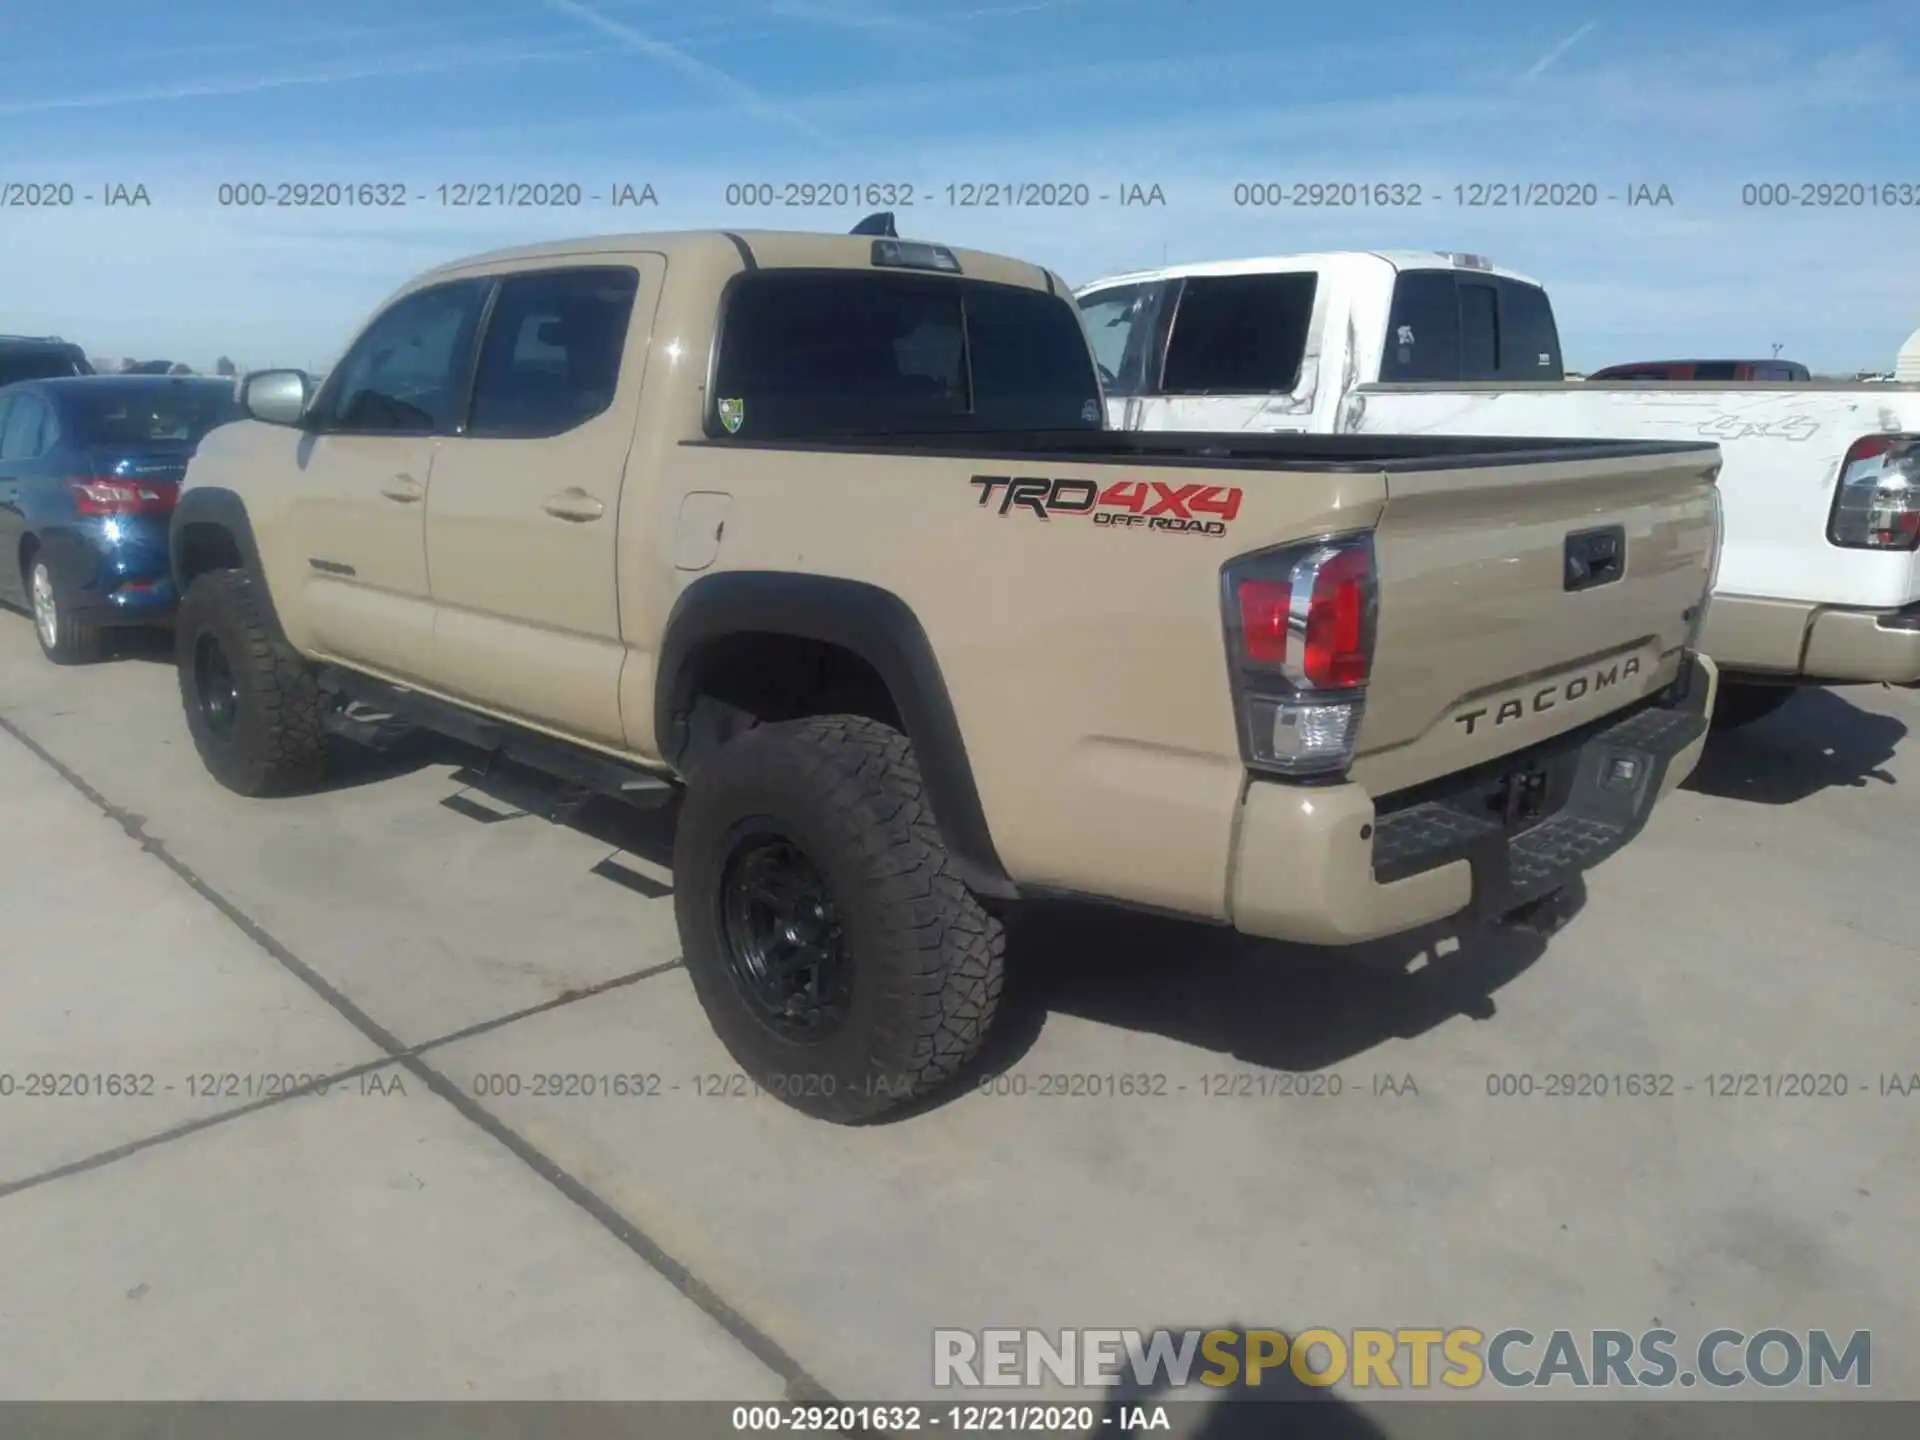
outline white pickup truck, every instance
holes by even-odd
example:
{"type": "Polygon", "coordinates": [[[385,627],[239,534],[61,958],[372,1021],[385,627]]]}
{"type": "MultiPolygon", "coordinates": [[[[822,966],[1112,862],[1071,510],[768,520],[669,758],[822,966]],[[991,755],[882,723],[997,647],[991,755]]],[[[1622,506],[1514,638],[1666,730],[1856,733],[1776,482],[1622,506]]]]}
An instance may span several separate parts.
{"type": "Polygon", "coordinates": [[[1305,254],[1189,265],[1103,278],[1076,291],[1106,387],[1110,424],[1122,429],[1511,436],[1717,441],[1723,453],[1724,548],[1701,644],[1722,669],[1718,723],[1741,724],[1769,714],[1802,683],[1920,683],[1920,385],[1845,383],[1658,383],[1566,381],[1552,306],[1539,283],[1470,254],[1384,251],[1305,254]]]}

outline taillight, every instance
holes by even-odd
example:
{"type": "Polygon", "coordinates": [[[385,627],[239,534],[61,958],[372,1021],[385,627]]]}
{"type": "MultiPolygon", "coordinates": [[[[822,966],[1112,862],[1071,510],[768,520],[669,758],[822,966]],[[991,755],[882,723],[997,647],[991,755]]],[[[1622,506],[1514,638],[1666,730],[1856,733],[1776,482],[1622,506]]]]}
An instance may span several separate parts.
{"type": "Polygon", "coordinates": [[[88,516],[117,516],[168,513],[176,506],[179,492],[178,483],[171,481],[141,481],[109,476],[69,478],[66,483],[79,513],[88,516]]]}
{"type": "Polygon", "coordinates": [[[1242,557],[1224,567],[1223,582],[1227,636],[1245,759],[1250,766],[1287,775],[1322,775],[1344,769],[1352,760],[1373,650],[1377,587],[1370,536],[1335,538],[1242,557]]]}
{"type": "Polygon", "coordinates": [[[1281,665],[1286,659],[1291,622],[1291,587],[1288,582],[1257,579],[1244,579],[1237,582],[1236,593],[1241,622],[1241,634],[1244,656],[1249,662],[1281,665]]]}
{"type": "Polygon", "coordinates": [[[1920,546],[1920,436],[1907,434],[1878,434],[1857,439],[1843,459],[1828,528],[1828,540],[1838,547],[1909,552],[1920,546]]]}
{"type": "Polygon", "coordinates": [[[1341,549],[1315,568],[1311,589],[1301,668],[1308,683],[1319,689],[1348,689],[1365,686],[1371,657],[1367,623],[1372,594],[1372,559],[1370,548],[1341,549]]]}

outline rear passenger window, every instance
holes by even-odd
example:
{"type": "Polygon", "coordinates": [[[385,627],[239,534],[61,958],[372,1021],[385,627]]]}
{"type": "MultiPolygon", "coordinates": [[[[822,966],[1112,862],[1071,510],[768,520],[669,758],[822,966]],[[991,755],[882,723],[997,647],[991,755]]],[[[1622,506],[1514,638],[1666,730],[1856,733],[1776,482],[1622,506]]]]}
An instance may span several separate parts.
{"type": "Polygon", "coordinates": [[[1104,416],[1088,340],[1071,301],[1042,291],[967,279],[860,271],[811,272],[760,271],[732,282],[728,295],[715,378],[712,434],[759,438],[899,435],[1044,428],[1103,428],[1104,416]]]}
{"type": "Polygon", "coordinates": [[[1551,304],[1543,290],[1536,286],[1503,279],[1498,282],[1499,300],[1500,378],[1521,381],[1559,381],[1564,379],[1563,362],[1551,304]]]}
{"type": "Polygon", "coordinates": [[[1164,394],[1262,394],[1291,392],[1298,383],[1310,328],[1318,277],[1312,273],[1188,277],[1184,283],[1174,315],[1160,387],[1164,394]]]}
{"type": "Polygon", "coordinates": [[[1491,285],[1478,283],[1458,283],[1458,287],[1460,342],[1460,380],[1464,382],[1492,381],[1501,377],[1501,338],[1499,329],[1496,293],[1491,285]]]}
{"type": "Polygon", "coordinates": [[[4,432],[0,432],[0,460],[11,461],[31,460],[42,454],[43,404],[33,395],[20,395],[15,397],[4,432]]]}
{"type": "Polygon", "coordinates": [[[579,426],[610,407],[617,391],[621,361],[639,281],[638,271],[627,266],[540,272],[509,277],[502,282],[479,352],[467,435],[485,438],[552,436],[579,426]]]}
{"type": "Polygon", "coordinates": [[[1692,377],[1695,381],[1731,381],[1737,378],[1737,365],[1732,362],[1699,362],[1694,365],[1692,377]]]}
{"type": "Polygon", "coordinates": [[[1461,378],[1460,321],[1453,273],[1446,270],[1407,270],[1397,276],[1379,378],[1386,382],[1457,381],[1461,378]]]}

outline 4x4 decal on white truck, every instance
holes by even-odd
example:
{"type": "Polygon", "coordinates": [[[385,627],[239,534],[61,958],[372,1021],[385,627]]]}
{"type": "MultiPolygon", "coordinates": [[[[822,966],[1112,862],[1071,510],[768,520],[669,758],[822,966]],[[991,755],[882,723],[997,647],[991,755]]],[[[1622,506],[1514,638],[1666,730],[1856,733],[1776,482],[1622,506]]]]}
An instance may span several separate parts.
{"type": "Polygon", "coordinates": [[[1811,417],[1797,417],[1774,421],[1750,422],[1731,415],[1721,415],[1697,427],[1697,433],[1704,437],[1720,439],[1770,438],[1797,441],[1810,440],[1822,427],[1819,421],[1811,417]]]}

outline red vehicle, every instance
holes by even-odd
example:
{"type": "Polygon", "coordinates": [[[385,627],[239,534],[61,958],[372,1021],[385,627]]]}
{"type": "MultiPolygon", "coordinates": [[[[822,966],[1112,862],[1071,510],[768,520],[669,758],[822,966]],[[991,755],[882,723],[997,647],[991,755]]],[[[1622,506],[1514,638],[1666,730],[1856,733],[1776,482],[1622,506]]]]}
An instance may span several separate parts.
{"type": "Polygon", "coordinates": [[[1588,381],[1617,380],[1783,382],[1809,381],[1811,377],[1807,367],[1796,362],[1773,360],[1673,361],[1636,362],[1603,368],[1588,375],[1588,381]]]}

